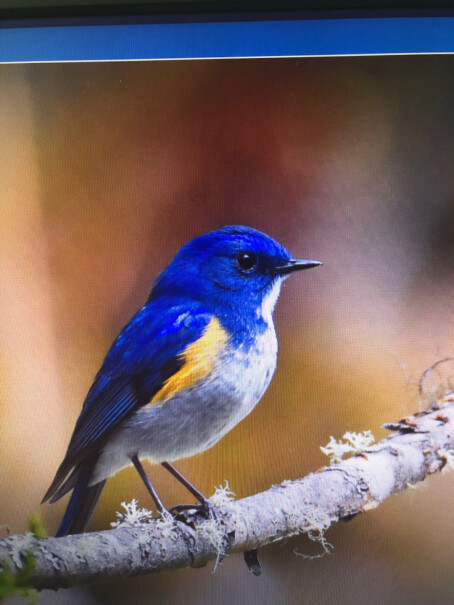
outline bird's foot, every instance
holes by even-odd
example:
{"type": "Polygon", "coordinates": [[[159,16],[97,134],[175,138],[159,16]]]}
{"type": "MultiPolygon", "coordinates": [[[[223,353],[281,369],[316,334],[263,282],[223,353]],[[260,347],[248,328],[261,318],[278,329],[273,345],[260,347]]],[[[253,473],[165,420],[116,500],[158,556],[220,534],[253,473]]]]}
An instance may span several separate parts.
{"type": "Polygon", "coordinates": [[[193,527],[202,519],[205,520],[218,520],[218,516],[216,511],[216,507],[207,499],[197,504],[181,504],[173,506],[169,511],[176,519],[185,523],[193,527]]]}

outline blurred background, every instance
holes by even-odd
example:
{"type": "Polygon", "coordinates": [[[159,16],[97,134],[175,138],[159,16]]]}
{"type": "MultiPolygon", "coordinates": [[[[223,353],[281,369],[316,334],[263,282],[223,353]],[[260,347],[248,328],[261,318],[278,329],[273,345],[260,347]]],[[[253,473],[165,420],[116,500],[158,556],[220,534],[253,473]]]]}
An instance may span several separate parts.
{"type": "MultiPolygon", "coordinates": [[[[454,317],[453,279],[454,243],[454,58],[450,56],[381,57],[9,65],[0,66],[0,422],[0,522],[14,532],[26,532],[29,515],[39,512],[51,534],[57,529],[68,499],[43,507],[39,504],[62,459],[85,396],[114,337],[146,299],[153,280],[187,239],[226,224],[245,224],[269,233],[299,257],[321,259],[325,266],[286,281],[275,315],[280,348],[277,375],[255,411],[211,450],[176,465],[207,496],[227,479],[238,499],[303,475],[329,462],[318,448],[348,430],[371,430],[378,440],[386,435],[380,425],[419,410],[417,383],[424,370],[442,357],[453,355],[454,317]]],[[[453,478],[439,475],[387,501],[375,511],[328,530],[327,538],[334,546],[333,554],[309,562],[294,553],[318,555],[322,548],[301,537],[261,550],[263,575],[257,579],[248,572],[240,555],[227,558],[219,569],[186,570],[42,595],[40,603],[105,604],[165,602],[206,603],[452,603],[454,584],[452,546],[454,537],[453,478]]],[[[128,468],[109,481],[90,523],[91,530],[108,528],[123,501],[139,498],[140,506],[152,506],[137,473],[128,468]]],[[[149,468],[151,478],[167,505],[188,501],[188,495],[162,468],[149,468]]]]}

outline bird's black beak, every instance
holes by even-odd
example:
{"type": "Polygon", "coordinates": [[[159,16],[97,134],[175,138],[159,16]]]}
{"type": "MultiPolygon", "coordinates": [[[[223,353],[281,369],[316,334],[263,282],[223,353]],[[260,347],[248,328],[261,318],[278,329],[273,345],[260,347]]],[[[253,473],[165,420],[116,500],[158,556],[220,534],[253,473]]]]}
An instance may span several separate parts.
{"type": "Polygon", "coordinates": [[[305,260],[291,259],[282,265],[274,268],[273,271],[274,275],[284,276],[288,275],[296,271],[308,269],[322,265],[323,263],[319,261],[313,260],[305,260]]]}

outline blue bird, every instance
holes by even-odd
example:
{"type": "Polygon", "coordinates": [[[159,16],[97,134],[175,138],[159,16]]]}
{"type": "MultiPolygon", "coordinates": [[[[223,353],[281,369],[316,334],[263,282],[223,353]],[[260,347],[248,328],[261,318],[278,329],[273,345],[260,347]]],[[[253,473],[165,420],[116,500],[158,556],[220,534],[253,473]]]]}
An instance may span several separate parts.
{"type": "Polygon", "coordinates": [[[64,458],[43,500],[53,503],[72,490],[72,495],[57,534],[61,536],[83,532],[106,480],[127,466],[134,464],[161,514],[166,508],[143,469],[141,459],[161,464],[185,486],[207,511],[209,502],[170,462],[202,452],[211,447],[253,410],[265,392],[275,371],[278,345],[272,315],[284,279],[294,272],[321,265],[317,260],[294,260],[286,249],[267,235],[245,226],[228,226],[196,238],[184,245],[155,282],[147,301],[114,341],[87,395],[64,458]]]}

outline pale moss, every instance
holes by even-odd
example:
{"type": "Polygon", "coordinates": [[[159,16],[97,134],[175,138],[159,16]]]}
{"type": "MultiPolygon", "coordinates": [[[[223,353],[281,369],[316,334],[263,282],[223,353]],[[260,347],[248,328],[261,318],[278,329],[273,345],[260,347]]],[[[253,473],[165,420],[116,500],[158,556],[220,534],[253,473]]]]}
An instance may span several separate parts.
{"type": "Polygon", "coordinates": [[[215,493],[211,496],[210,500],[214,506],[221,509],[232,502],[234,499],[235,494],[230,490],[228,481],[226,480],[224,486],[215,487],[215,493]]]}
{"type": "Polygon", "coordinates": [[[321,451],[330,458],[330,464],[336,464],[340,463],[344,456],[348,454],[357,454],[362,452],[369,447],[376,440],[370,430],[366,430],[366,431],[359,433],[348,431],[344,434],[342,439],[338,441],[331,435],[328,445],[320,447],[321,451]]]}
{"type": "Polygon", "coordinates": [[[213,571],[215,573],[221,561],[226,555],[227,540],[225,532],[225,526],[221,520],[213,518],[205,521],[198,528],[198,530],[203,537],[208,540],[215,550],[217,554],[213,571]]]}
{"type": "Polygon", "coordinates": [[[179,533],[179,529],[175,519],[173,515],[167,511],[163,511],[160,518],[156,520],[156,528],[161,532],[164,539],[168,539],[175,540],[179,533]]]}
{"type": "Polygon", "coordinates": [[[327,513],[317,507],[307,507],[304,512],[304,529],[302,533],[306,534],[310,540],[322,544],[323,552],[317,555],[308,555],[295,550],[294,553],[306,559],[316,559],[330,553],[334,548],[334,546],[326,540],[325,533],[330,526],[333,520],[327,513]]]}
{"type": "Polygon", "coordinates": [[[136,526],[149,522],[153,517],[153,512],[145,508],[139,508],[137,499],[133,499],[130,503],[122,502],[121,505],[124,509],[126,513],[117,512],[116,515],[118,520],[111,523],[111,528],[118,528],[120,525],[125,524],[136,526]]]}

